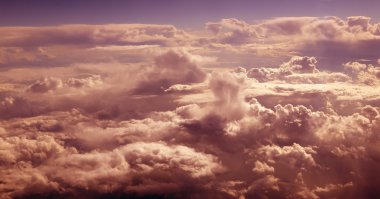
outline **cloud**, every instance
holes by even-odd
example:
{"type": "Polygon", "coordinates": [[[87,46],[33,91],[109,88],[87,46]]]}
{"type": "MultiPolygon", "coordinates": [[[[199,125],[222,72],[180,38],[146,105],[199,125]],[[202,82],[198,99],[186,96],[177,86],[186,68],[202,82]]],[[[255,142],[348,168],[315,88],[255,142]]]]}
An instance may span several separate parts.
{"type": "Polygon", "coordinates": [[[66,83],[71,87],[75,87],[77,88],[84,87],[93,87],[98,86],[103,84],[103,82],[100,76],[101,75],[94,75],[84,78],[69,78],[66,83]]]}
{"type": "Polygon", "coordinates": [[[43,93],[57,89],[63,87],[63,83],[62,80],[54,78],[41,78],[43,79],[39,80],[32,84],[30,86],[28,89],[30,92],[39,93],[43,93]]]}
{"type": "Polygon", "coordinates": [[[274,168],[270,166],[264,162],[258,161],[257,162],[256,160],[255,165],[252,171],[256,173],[265,173],[263,174],[268,173],[272,173],[274,172],[274,168]]]}
{"type": "Polygon", "coordinates": [[[283,79],[286,82],[294,84],[319,84],[339,82],[348,82],[352,79],[347,75],[342,73],[332,73],[321,72],[317,73],[299,74],[293,74],[285,76],[283,79]]]}
{"type": "Polygon", "coordinates": [[[365,17],[351,17],[345,20],[335,17],[289,17],[266,20],[251,24],[237,19],[226,19],[206,25],[210,33],[186,33],[170,25],[69,25],[49,27],[3,27],[4,37],[0,39],[2,46],[0,60],[4,67],[0,76],[0,177],[0,191],[5,198],[103,198],[291,198],[369,198],[378,196],[380,150],[379,145],[380,117],[379,74],[377,59],[373,59],[378,39],[377,26],[365,17]],[[328,60],[338,64],[329,66],[328,60]]]}
{"type": "Polygon", "coordinates": [[[215,110],[214,108],[215,113],[220,114],[220,116],[232,119],[236,119],[241,118],[248,107],[243,98],[241,92],[243,88],[244,84],[244,77],[241,77],[234,74],[228,73],[214,73],[210,81],[210,87],[216,99],[215,104],[215,110]]]}
{"type": "MultiPolygon", "coordinates": [[[[24,173],[26,169],[19,169],[25,174],[21,177],[25,180],[22,184],[16,185],[16,189],[13,196],[23,197],[45,191],[42,187],[49,187],[49,182],[54,181],[53,186],[49,190],[53,192],[59,192],[63,190],[71,190],[73,195],[85,196],[86,190],[91,190],[101,194],[117,191],[132,195],[137,192],[141,195],[156,194],[163,195],[171,192],[176,193],[185,189],[187,181],[198,181],[199,185],[193,184],[193,186],[203,186],[202,178],[211,177],[218,173],[223,172],[224,168],[219,164],[216,157],[209,155],[197,152],[190,148],[183,146],[169,146],[163,143],[147,143],[137,142],[113,150],[108,152],[92,152],[83,154],[79,154],[75,151],[55,158],[45,165],[40,167],[36,170],[34,175],[39,175],[43,181],[38,184],[39,189],[31,189],[35,185],[37,180],[32,180],[29,185],[25,181],[33,176],[29,173],[24,173]]],[[[39,148],[32,148],[30,152],[33,158],[38,157],[47,158],[39,153],[39,148]]],[[[29,154],[22,151],[20,155],[24,160],[30,159],[29,154]]],[[[8,154],[6,158],[11,159],[8,154]]]]}
{"type": "Polygon", "coordinates": [[[279,68],[264,67],[256,68],[252,68],[247,71],[246,72],[247,77],[256,79],[260,82],[277,81],[283,81],[288,83],[297,84],[327,83],[338,82],[347,82],[351,80],[349,76],[343,73],[325,72],[319,71],[316,65],[317,61],[315,57],[306,57],[294,56],[287,62],[285,62],[280,65],[279,68]]]}
{"type": "Polygon", "coordinates": [[[2,148],[1,152],[2,156],[1,161],[2,165],[8,165],[17,164],[23,161],[36,165],[40,164],[50,158],[51,158],[64,151],[63,147],[58,143],[56,141],[53,137],[47,136],[40,136],[34,139],[31,139],[19,137],[15,137],[1,138],[2,148]]]}
{"type": "Polygon", "coordinates": [[[27,89],[27,91],[34,93],[45,93],[54,91],[59,89],[66,88],[88,88],[100,86],[103,84],[102,78],[98,75],[89,75],[91,76],[81,78],[73,77],[69,78],[66,80],[62,80],[61,78],[51,77],[45,77],[38,80],[31,84],[27,89]]]}
{"type": "Polygon", "coordinates": [[[347,23],[350,28],[361,28],[361,31],[367,31],[369,26],[370,26],[370,22],[369,24],[371,18],[370,17],[360,16],[352,16],[347,18],[347,23]]]}
{"type": "Polygon", "coordinates": [[[192,37],[190,34],[171,25],[137,24],[116,24],[94,25],[86,25],[73,24],[66,25],[39,27],[4,27],[0,28],[0,32],[3,36],[0,40],[0,67],[6,68],[24,66],[30,67],[53,66],[65,66],[83,62],[88,63],[107,62],[117,60],[124,62],[128,62],[140,60],[142,55],[137,56],[133,51],[147,51],[143,48],[148,48],[154,46],[158,47],[185,46],[190,42],[192,37]]]}
{"type": "Polygon", "coordinates": [[[47,106],[42,104],[31,102],[24,98],[23,97],[15,96],[10,95],[5,97],[1,100],[0,107],[0,118],[5,119],[7,119],[17,117],[25,117],[32,116],[36,114],[40,114],[44,112],[47,108],[47,106]]]}
{"type": "Polygon", "coordinates": [[[312,156],[312,154],[316,153],[312,148],[308,147],[303,147],[297,144],[293,144],[292,146],[286,146],[282,148],[277,146],[264,146],[260,148],[259,148],[257,153],[259,157],[263,155],[263,157],[259,159],[265,160],[270,163],[283,164],[294,168],[294,169],[298,168],[301,169],[304,167],[311,167],[316,166],[316,164],[312,156]]]}
{"type": "Polygon", "coordinates": [[[14,47],[24,47],[28,48],[32,47],[56,45],[76,45],[80,46],[107,45],[126,45],[131,44],[135,45],[142,44],[163,44],[174,40],[178,37],[185,37],[187,36],[185,32],[177,29],[173,26],[169,25],[156,25],[134,24],[111,24],[109,25],[67,25],[44,27],[4,27],[0,29],[3,36],[0,41],[0,45],[14,47]],[[11,32],[14,34],[9,34],[11,32]]]}
{"type": "Polygon", "coordinates": [[[316,66],[317,61],[315,57],[304,57],[294,56],[296,57],[292,57],[290,61],[282,64],[280,67],[293,72],[302,73],[314,73],[319,72],[316,66]]]}
{"type": "MultiPolygon", "coordinates": [[[[244,94],[247,84],[246,79],[235,72],[212,73],[209,86],[216,100],[205,106],[191,105],[180,107],[173,111],[152,113],[147,118],[123,121],[101,121],[94,118],[80,119],[73,121],[66,115],[52,115],[50,119],[27,120],[28,126],[23,128],[27,138],[19,138],[15,135],[9,134],[13,128],[23,131],[20,127],[14,124],[4,125],[6,133],[2,135],[2,152],[7,155],[2,160],[5,171],[19,174],[6,179],[4,189],[13,189],[7,195],[11,196],[26,197],[35,194],[42,196],[48,193],[75,196],[101,195],[105,194],[112,195],[119,193],[124,196],[133,197],[134,192],[141,196],[154,196],[183,194],[190,195],[186,190],[198,191],[203,197],[208,194],[229,197],[258,197],[285,196],[294,197],[298,196],[319,198],[341,196],[345,189],[354,190],[373,189],[367,183],[359,183],[355,175],[344,175],[347,180],[339,177],[332,179],[332,173],[338,172],[341,164],[347,165],[345,169],[363,175],[367,175],[365,170],[357,170],[346,163],[346,158],[361,165],[363,160],[374,169],[377,164],[367,159],[377,154],[376,149],[368,146],[369,140],[377,142],[373,137],[379,126],[379,110],[371,106],[364,107],[361,112],[346,116],[339,116],[309,109],[303,106],[286,105],[269,108],[263,106],[256,100],[246,101],[244,94]],[[196,123],[184,125],[189,120],[193,122],[197,120],[201,121],[201,128],[194,128],[196,123]],[[23,160],[28,165],[24,168],[9,166],[14,164],[21,165],[23,160]],[[58,131],[51,127],[58,123],[65,126],[58,131]],[[212,135],[219,125],[221,133],[212,135]],[[241,183],[231,184],[233,179],[238,179],[241,183]],[[48,133],[48,135],[34,137],[41,133],[48,133]],[[321,178],[318,183],[310,178],[321,178]],[[233,116],[232,112],[240,113],[233,116]]],[[[363,196],[358,192],[354,192],[359,196],[363,196]]]]}
{"type": "Polygon", "coordinates": [[[206,25],[206,29],[213,33],[217,35],[217,42],[235,45],[243,44],[252,41],[252,38],[257,38],[258,36],[255,30],[250,27],[250,25],[243,21],[237,19],[231,18],[229,19],[223,19],[219,22],[215,23],[207,23],[206,25]]]}
{"type": "Polygon", "coordinates": [[[41,63],[45,61],[48,61],[54,58],[54,56],[48,53],[44,48],[40,47],[30,48],[25,48],[12,46],[10,47],[0,47],[0,66],[4,66],[5,67],[13,65],[22,65],[27,63],[30,64],[34,64],[41,63]]]}
{"type": "Polygon", "coordinates": [[[357,82],[362,83],[369,85],[375,85],[379,84],[380,74],[380,70],[378,67],[374,67],[374,66],[370,64],[368,65],[357,62],[348,62],[344,64],[343,64],[345,68],[349,70],[351,73],[351,74],[357,82]]]}
{"type": "Polygon", "coordinates": [[[343,65],[346,69],[347,69],[351,70],[353,73],[357,73],[361,71],[366,69],[367,68],[366,64],[362,64],[358,62],[348,62],[343,65]]]}
{"type": "Polygon", "coordinates": [[[201,57],[197,57],[191,54],[184,51],[177,51],[171,50],[156,57],[152,66],[148,68],[144,75],[140,78],[144,79],[136,86],[135,93],[162,93],[171,86],[178,84],[183,84],[198,83],[204,81],[206,77],[206,74],[200,66],[199,64],[202,60],[198,61],[198,59],[202,59],[201,57]]]}
{"type": "MultiPolygon", "coordinates": [[[[265,59],[266,62],[275,62],[277,64],[290,54],[302,56],[312,55],[319,59],[322,64],[321,68],[337,71],[341,70],[340,65],[345,62],[352,60],[366,59],[373,63],[378,59],[378,55],[373,51],[379,47],[379,40],[378,33],[376,32],[378,24],[372,24],[369,17],[359,16],[349,17],[345,20],[333,16],[331,17],[283,17],[266,20],[251,24],[235,19],[225,19],[216,23],[208,23],[207,25],[216,35],[217,39],[209,38],[213,48],[222,49],[241,57],[249,56],[259,62],[265,59]],[[230,39],[228,43],[223,39],[227,37],[240,38],[240,42],[236,39],[230,39]],[[235,28],[227,29],[231,26],[235,28]],[[228,24],[237,24],[235,25],[226,25],[228,24]]],[[[240,61],[237,63],[246,65],[250,63],[240,61]]],[[[223,58],[228,56],[226,55],[220,57],[223,58]]]]}
{"type": "Polygon", "coordinates": [[[338,17],[282,17],[250,23],[234,18],[228,18],[215,22],[206,22],[206,32],[185,31],[170,25],[138,24],[73,25],[66,25],[42,27],[4,27],[0,29],[4,36],[0,41],[1,47],[0,66],[4,67],[27,66],[64,66],[79,62],[92,63],[116,61],[126,63],[145,61],[150,56],[150,52],[162,48],[181,48],[190,49],[198,54],[217,56],[221,65],[230,66],[232,61],[238,65],[247,65],[251,67],[253,62],[278,64],[288,57],[293,55],[302,56],[315,56],[321,64],[321,68],[337,71],[342,69],[340,64],[353,60],[367,59],[373,64],[379,59],[376,50],[379,45],[378,24],[371,23],[370,18],[363,16],[353,16],[345,20],[338,17]]]}

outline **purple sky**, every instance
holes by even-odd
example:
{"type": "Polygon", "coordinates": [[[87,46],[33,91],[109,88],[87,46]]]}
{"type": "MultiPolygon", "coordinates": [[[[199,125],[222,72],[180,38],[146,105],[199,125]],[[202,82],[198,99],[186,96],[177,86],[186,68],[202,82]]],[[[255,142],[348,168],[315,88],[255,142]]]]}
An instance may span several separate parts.
{"type": "Polygon", "coordinates": [[[344,18],[348,16],[359,15],[370,16],[375,22],[379,21],[378,9],[380,6],[380,1],[374,0],[368,0],[364,1],[358,0],[283,0],[279,1],[273,0],[243,0],[239,1],[223,0],[199,0],[185,1],[163,0],[159,1],[155,0],[110,0],[106,1],[94,0],[67,0],[63,1],[53,0],[36,0],[32,1],[22,0],[2,0],[0,3],[0,26],[31,25],[51,25],[73,23],[98,24],[111,23],[159,23],[172,24],[184,28],[202,27],[205,22],[218,20],[222,18],[238,18],[250,22],[258,20],[284,16],[338,16],[344,18]]]}

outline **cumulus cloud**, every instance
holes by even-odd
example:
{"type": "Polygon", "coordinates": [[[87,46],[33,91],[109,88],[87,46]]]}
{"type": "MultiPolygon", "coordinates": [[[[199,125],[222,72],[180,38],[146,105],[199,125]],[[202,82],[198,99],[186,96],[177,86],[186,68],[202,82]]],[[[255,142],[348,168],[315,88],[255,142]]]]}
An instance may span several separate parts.
{"type": "MultiPolygon", "coordinates": [[[[259,61],[264,59],[268,62],[273,62],[280,63],[279,57],[284,57],[290,54],[297,55],[312,55],[319,59],[324,69],[337,70],[341,70],[340,64],[355,59],[365,59],[374,64],[379,56],[373,51],[379,47],[378,24],[370,23],[370,17],[360,16],[349,17],[345,20],[334,16],[331,17],[283,17],[266,20],[251,24],[235,19],[226,19],[216,23],[208,23],[206,27],[217,35],[217,40],[210,38],[212,48],[222,49],[240,56],[250,56],[259,61]],[[222,39],[230,37],[244,40],[237,43],[233,38],[229,43],[222,39]],[[226,24],[237,24],[232,26],[226,24]],[[231,26],[235,28],[226,28],[231,26]]],[[[244,62],[237,62],[240,64],[248,64],[244,62]]]]}
{"type": "Polygon", "coordinates": [[[224,19],[219,22],[206,24],[209,34],[189,34],[169,25],[72,25],[52,27],[3,27],[4,37],[0,39],[1,49],[8,48],[0,56],[0,61],[5,67],[0,75],[0,184],[0,192],[3,198],[89,198],[97,197],[158,198],[375,198],[379,196],[380,126],[379,68],[365,46],[375,48],[377,44],[377,25],[371,23],[369,18],[358,16],[345,20],[335,17],[295,17],[271,19],[252,24],[235,19],[224,19]],[[43,59],[54,61],[53,67],[40,64],[27,67],[20,62],[39,63],[43,59]],[[325,60],[334,58],[338,65],[329,65],[325,60]],[[225,55],[234,60],[224,67],[225,55]],[[261,60],[264,64],[255,61],[260,55],[268,59],[261,60]],[[249,56],[249,65],[239,62],[249,56]],[[79,56],[69,60],[77,51],[79,56]],[[343,56],[333,54],[342,51],[343,56]],[[57,63],[57,59],[68,60],[57,63]]]}
{"type": "MultiPolygon", "coordinates": [[[[359,190],[374,190],[371,184],[377,180],[361,181],[358,176],[368,175],[367,169],[357,169],[346,162],[365,163],[376,172],[376,163],[374,158],[378,157],[378,150],[367,143],[378,142],[376,133],[379,128],[379,108],[365,105],[359,112],[344,117],[333,112],[314,111],[302,105],[278,105],[274,107],[265,107],[256,100],[247,98],[245,91],[250,88],[250,82],[245,75],[245,70],[241,69],[230,72],[215,72],[211,74],[209,82],[210,92],[214,93],[214,100],[206,104],[196,104],[183,106],[171,111],[152,113],[145,118],[122,121],[108,120],[98,120],[92,116],[85,117],[76,111],[25,120],[21,126],[23,119],[15,119],[11,122],[3,121],[4,131],[1,135],[3,175],[7,177],[0,189],[6,192],[7,197],[47,196],[45,194],[85,197],[92,195],[118,195],[127,197],[148,196],[160,197],[164,195],[175,198],[178,194],[188,197],[194,197],[197,192],[199,197],[218,196],[223,198],[254,197],[292,197],[317,198],[340,197],[348,191],[360,197],[365,195],[359,190]],[[335,172],[345,178],[333,177],[335,172]],[[344,171],[339,169],[345,164],[344,171]]],[[[1,104],[6,107],[12,104],[12,98],[5,98],[1,104]]]]}
{"type": "Polygon", "coordinates": [[[27,89],[31,92],[40,93],[42,93],[54,90],[63,87],[63,83],[62,80],[55,78],[43,78],[41,79],[30,85],[31,86],[27,89]]]}
{"type": "Polygon", "coordinates": [[[204,81],[206,77],[206,74],[200,66],[200,62],[202,62],[202,57],[198,57],[187,52],[183,51],[177,51],[171,50],[160,55],[155,58],[153,66],[149,67],[145,73],[141,78],[143,79],[136,88],[135,93],[162,93],[171,86],[177,84],[181,84],[198,83],[204,81]]]}
{"type": "MultiPolygon", "coordinates": [[[[23,182],[18,185],[14,184],[14,191],[8,196],[22,197],[46,191],[57,192],[64,190],[71,190],[72,194],[85,196],[85,190],[91,190],[101,194],[117,191],[123,192],[132,196],[136,192],[143,195],[152,194],[162,195],[170,193],[177,193],[184,190],[188,181],[193,181],[193,186],[200,188],[205,185],[203,178],[213,178],[216,174],[224,171],[224,168],[219,163],[216,157],[198,152],[191,148],[183,146],[169,146],[164,143],[148,143],[138,142],[106,152],[94,152],[79,154],[75,149],[64,149],[51,138],[41,140],[5,140],[4,147],[9,147],[9,151],[1,151],[8,155],[2,157],[2,163],[19,164],[21,160],[26,163],[39,164],[43,161],[47,163],[38,167],[34,172],[42,180],[41,184],[36,184],[37,179],[27,183],[28,179],[33,178],[32,173],[27,172],[29,165],[24,168],[13,168],[24,174],[19,176],[18,181],[23,182]],[[19,148],[29,142],[26,149],[19,148]],[[48,182],[53,182],[54,186],[50,186],[48,182]],[[31,189],[37,185],[40,189],[31,189]],[[198,185],[194,184],[196,180],[198,185]],[[52,140],[55,145],[52,145],[52,140]]],[[[11,180],[15,180],[14,176],[11,180]]]]}
{"type": "Polygon", "coordinates": [[[236,19],[231,18],[229,19],[223,19],[219,22],[215,23],[211,23],[211,22],[206,24],[206,29],[213,33],[217,35],[218,41],[218,42],[222,43],[231,44],[243,44],[249,42],[251,42],[253,38],[257,38],[258,36],[256,32],[250,25],[243,21],[236,19]]]}
{"type": "Polygon", "coordinates": [[[246,72],[247,77],[256,79],[260,82],[277,81],[283,81],[288,83],[301,84],[299,83],[310,84],[314,83],[341,82],[347,82],[351,80],[349,76],[343,73],[331,72],[325,72],[319,71],[316,65],[317,61],[315,57],[309,57],[305,56],[303,57],[297,56],[293,56],[288,62],[284,62],[277,68],[268,67],[252,68],[247,71],[246,72]]]}
{"type": "Polygon", "coordinates": [[[363,31],[367,31],[369,26],[370,26],[370,22],[369,24],[371,18],[370,17],[360,16],[352,16],[347,18],[347,23],[350,28],[360,28],[362,32],[363,31]]]}
{"type": "Polygon", "coordinates": [[[51,92],[59,89],[66,88],[88,88],[100,86],[104,83],[100,75],[90,75],[89,77],[85,77],[81,78],[73,77],[69,78],[66,80],[60,78],[54,77],[45,77],[38,80],[31,84],[27,89],[27,91],[34,93],[42,93],[51,92]]]}
{"type": "Polygon", "coordinates": [[[126,192],[154,193],[158,191],[162,193],[173,191],[178,191],[184,184],[188,178],[192,178],[196,180],[202,177],[212,176],[219,172],[223,171],[223,167],[219,165],[216,158],[210,155],[199,153],[190,148],[182,146],[168,146],[162,143],[141,143],[137,142],[114,150],[110,152],[103,153],[75,154],[66,157],[62,157],[55,160],[55,164],[60,168],[58,173],[48,173],[54,178],[59,177],[63,185],[67,183],[76,187],[83,189],[89,188],[98,191],[102,193],[117,190],[122,190],[126,192]],[[160,172],[159,176],[149,175],[160,172]],[[140,182],[132,183],[132,178],[140,182]],[[67,175],[70,173],[75,173],[75,175],[67,175]],[[177,181],[166,181],[171,179],[177,181]]]}
{"type": "Polygon", "coordinates": [[[194,89],[193,86],[184,84],[176,84],[169,87],[169,88],[164,91],[166,92],[186,92],[190,91],[194,89]]]}
{"type": "Polygon", "coordinates": [[[36,114],[40,114],[46,110],[47,108],[45,105],[32,102],[29,101],[23,97],[15,96],[9,95],[11,96],[6,96],[1,100],[0,105],[0,118],[5,119],[7,119],[17,117],[25,117],[32,116],[36,114]]]}
{"type": "Polygon", "coordinates": [[[216,99],[215,104],[215,113],[221,112],[219,114],[223,117],[234,119],[242,118],[245,111],[248,107],[244,101],[243,96],[241,93],[243,88],[245,79],[234,74],[230,73],[214,73],[210,81],[210,87],[216,99]]]}
{"type": "Polygon", "coordinates": [[[117,61],[122,62],[134,62],[145,60],[153,49],[176,47],[194,49],[206,55],[213,55],[219,57],[221,64],[225,66],[233,62],[239,65],[252,64],[252,60],[263,63],[271,62],[277,64],[283,61],[289,54],[302,56],[307,55],[315,56],[322,63],[322,67],[337,70],[341,69],[340,64],[352,60],[365,59],[375,63],[379,56],[375,52],[379,45],[379,24],[371,23],[370,18],[363,16],[353,16],[346,19],[335,17],[282,17],[250,23],[234,18],[228,18],[215,22],[207,22],[205,32],[187,32],[171,25],[137,24],[74,25],[67,25],[44,27],[4,27],[0,29],[4,36],[0,41],[1,48],[0,63],[1,67],[26,66],[59,66],[81,62],[87,63],[117,61]],[[233,58],[239,56],[238,60],[233,58]]]}
{"type": "Polygon", "coordinates": [[[93,87],[98,86],[103,84],[103,82],[100,76],[98,75],[94,75],[84,78],[69,78],[66,82],[70,87],[74,87],[78,88],[83,87],[93,87]]]}
{"type": "Polygon", "coordinates": [[[348,62],[344,64],[344,66],[347,70],[348,69],[352,71],[350,72],[357,73],[361,71],[366,69],[367,68],[366,64],[364,64],[357,62],[348,62]]]}
{"type": "Polygon", "coordinates": [[[256,173],[272,173],[274,172],[274,168],[268,165],[267,163],[259,161],[256,161],[254,167],[252,171],[256,173]]]}
{"type": "Polygon", "coordinates": [[[380,69],[377,67],[372,66],[374,65],[369,64],[369,65],[357,62],[348,62],[344,64],[343,65],[351,74],[357,82],[362,83],[369,85],[375,85],[379,84],[380,74],[380,69]]]}
{"type": "Polygon", "coordinates": [[[282,164],[295,168],[299,168],[301,169],[306,166],[307,167],[311,167],[316,165],[316,164],[312,156],[313,153],[316,153],[312,148],[308,147],[303,147],[297,144],[293,144],[292,146],[286,146],[282,148],[277,146],[264,146],[258,149],[258,153],[257,151],[258,156],[263,156],[265,157],[259,159],[265,160],[270,163],[282,164]]]}
{"type": "Polygon", "coordinates": [[[139,24],[107,24],[103,25],[68,25],[37,27],[4,27],[0,28],[0,32],[3,36],[0,40],[0,67],[8,68],[9,67],[27,66],[28,67],[33,66],[37,67],[44,66],[61,66],[73,64],[80,62],[90,63],[117,60],[123,62],[131,62],[131,60],[139,60],[139,57],[143,57],[143,54],[138,56],[133,51],[144,51],[144,48],[178,46],[185,46],[190,42],[189,38],[193,38],[190,34],[171,25],[139,24]]]}
{"type": "Polygon", "coordinates": [[[280,67],[286,69],[284,70],[289,70],[293,72],[304,73],[314,73],[319,72],[316,66],[317,61],[315,57],[304,57],[294,56],[296,57],[292,57],[290,61],[282,64],[280,67]]]}

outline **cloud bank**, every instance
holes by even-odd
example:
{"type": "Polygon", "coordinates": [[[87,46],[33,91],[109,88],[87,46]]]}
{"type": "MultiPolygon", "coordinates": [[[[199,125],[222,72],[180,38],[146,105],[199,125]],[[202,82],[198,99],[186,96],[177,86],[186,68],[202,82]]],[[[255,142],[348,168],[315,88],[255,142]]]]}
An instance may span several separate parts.
{"type": "Polygon", "coordinates": [[[251,24],[237,19],[223,19],[218,22],[207,22],[205,32],[187,32],[170,25],[129,24],[121,25],[66,25],[50,27],[1,27],[0,54],[0,198],[249,198],[378,198],[380,180],[380,73],[378,60],[379,24],[373,24],[367,16],[353,16],[345,20],[335,17],[310,17],[276,18],[251,24]]]}

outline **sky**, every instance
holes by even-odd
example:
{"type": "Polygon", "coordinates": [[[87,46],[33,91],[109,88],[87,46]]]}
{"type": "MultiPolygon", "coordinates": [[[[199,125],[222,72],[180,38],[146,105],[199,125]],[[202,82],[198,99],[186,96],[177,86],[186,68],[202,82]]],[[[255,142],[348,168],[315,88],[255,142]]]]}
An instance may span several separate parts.
{"type": "Polygon", "coordinates": [[[330,199],[380,198],[380,26],[377,1],[330,0],[204,1],[97,1],[38,1],[2,0],[0,4],[0,199],[54,198],[69,199],[75,198],[182,199],[214,198],[219,199],[265,199],[269,198],[330,199]]]}
{"type": "Polygon", "coordinates": [[[0,2],[0,25],[15,25],[19,26],[36,25],[53,25],[71,23],[100,24],[111,23],[148,23],[171,24],[184,28],[196,28],[203,27],[204,22],[215,20],[222,18],[237,18],[251,22],[257,20],[261,20],[275,17],[290,16],[338,16],[344,18],[348,16],[364,15],[371,17],[376,21],[380,20],[377,8],[380,6],[380,2],[375,0],[293,0],[280,1],[276,0],[241,0],[237,1],[227,0],[210,0],[206,1],[202,0],[187,1],[163,0],[159,1],[149,0],[111,0],[106,3],[101,0],[94,0],[90,1],[86,0],[68,0],[64,1],[54,0],[37,0],[33,1],[23,0],[4,0],[0,2]]]}

